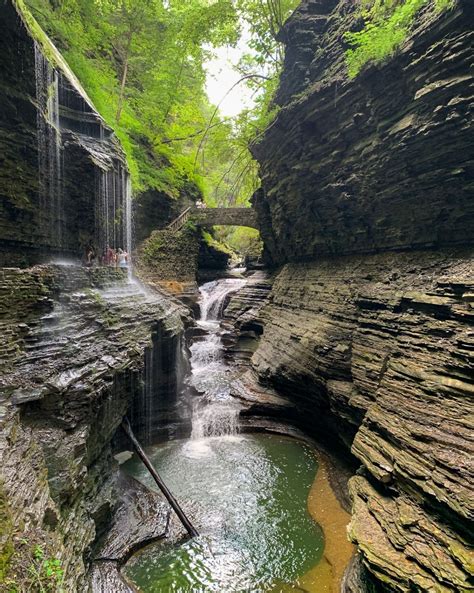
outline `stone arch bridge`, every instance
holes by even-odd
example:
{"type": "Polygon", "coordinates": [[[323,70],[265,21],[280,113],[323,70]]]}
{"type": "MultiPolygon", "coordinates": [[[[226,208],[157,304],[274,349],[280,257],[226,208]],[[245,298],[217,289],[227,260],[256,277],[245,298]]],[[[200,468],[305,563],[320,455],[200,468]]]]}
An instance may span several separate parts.
{"type": "Polygon", "coordinates": [[[234,207],[208,208],[209,207],[199,208],[196,207],[187,209],[167,227],[171,230],[178,231],[185,225],[189,219],[199,226],[241,226],[253,228],[259,230],[259,227],[255,210],[251,208],[234,207]]]}

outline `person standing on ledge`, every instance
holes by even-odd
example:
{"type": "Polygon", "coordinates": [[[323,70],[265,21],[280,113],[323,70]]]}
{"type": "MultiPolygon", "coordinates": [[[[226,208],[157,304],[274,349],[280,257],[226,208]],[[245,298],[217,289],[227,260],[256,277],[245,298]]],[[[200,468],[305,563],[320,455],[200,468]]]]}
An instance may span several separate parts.
{"type": "Polygon", "coordinates": [[[127,268],[128,266],[128,262],[129,258],[128,253],[123,250],[119,247],[117,254],[117,266],[120,268],[127,268]]]}
{"type": "Polygon", "coordinates": [[[89,243],[86,248],[84,262],[87,267],[92,267],[94,264],[97,256],[96,255],[96,251],[94,247],[91,243],[89,243]]]}
{"type": "Polygon", "coordinates": [[[113,265],[115,262],[115,256],[116,258],[115,250],[113,249],[108,245],[107,244],[105,251],[105,256],[104,260],[105,265],[113,265]]]}

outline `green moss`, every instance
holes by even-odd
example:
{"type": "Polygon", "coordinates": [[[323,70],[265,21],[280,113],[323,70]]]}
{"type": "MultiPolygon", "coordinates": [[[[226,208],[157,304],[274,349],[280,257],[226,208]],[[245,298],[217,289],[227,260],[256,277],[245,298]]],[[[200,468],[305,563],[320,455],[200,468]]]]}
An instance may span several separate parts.
{"type": "Polygon", "coordinates": [[[387,2],[379,0],[371,0],[364,3],[365,8],[361,11],[366,23],[362,30],[358,32],[349,32],[345,34],[345,38],[352,47],[345,53],[349,76],[353,78],[358,75],[364,66],[370,62],[380,63],[393,54],[407,38],[419,12],[425,5],[431,4],[437,12],[452,8],[455,4],[455,0],[394,0],[387,2]]]}
{"type": "Polygon", "coordinates": [[[0,481],[0,541],[1,545],[0,554],[0,583],[4,583],[6,581],[12,562],[13,556],[15,551],[13,543],[13,523],[6,494],[2,483],[0,481]]]}
{"type": "Polygon", "coordinates": [[[146,241],[143,246],[142,253],[143,260],[147,263],[152,263],[155,258],[163,247],[165,242],[163,234],[159,232],[154,232],[146,241]]]}
{"type": "Polygon", "coordinates": [[[87,102],[95,109],[90,99],[76,76],[48,36],[33,16],[23,0],[13,0],[18,12],[21,16],[23,21],[31,36],[39,45],[43,54],[53,67],[63,72],[68,79],[73,82],[76,88],[87,102]]]}
{"type": "Polygon", "coordinates": [[[85,290],[85,292],[100,308],[104,308],[106,306],[106,302],[100,294],[95,290],[89,288],[85,290]]]}
{"type": "Polygon", "coordinates": [[[39,43],[47,59],[49,60],[55,65],[59,67],[59,62],[57,62],[57,53],[53,45],[46,34],[25,5],[23,0],[13,0],[19,13],[22,17],[25,24],[32,38],[39,43]]]}
{"type": "Polygon", "coordinates": [[[210,233],[206,231],[202,231],[202,237],[205,243],[211,248],[231,256],[235,255],[235,253],[229,246],[213,237],[210,233]]]}

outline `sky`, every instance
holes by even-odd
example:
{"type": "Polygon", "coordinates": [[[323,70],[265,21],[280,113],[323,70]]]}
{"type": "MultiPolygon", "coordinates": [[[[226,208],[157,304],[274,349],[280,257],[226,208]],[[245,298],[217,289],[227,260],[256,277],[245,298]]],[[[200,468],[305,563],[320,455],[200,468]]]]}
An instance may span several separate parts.
{"type": "MultiPolygon", "coordinates": [[[[215,58],[207,62],[206,67],[207,74],[206,89],[208,97],[213,104],[218,105],[224,97],[226,93],[242,76],[231,67],[237,64],[241,56],[249,51],[248,44],[249,35],[245,28],[236,47],[223,47],[213,50],[215,58]]],[[[220,112],[225,117],[231,117],[237,115],[245,108],[251,108],[254,104],[252,98],[252,91],[242,82],[225,98],[220,106],[220,112]]]]}

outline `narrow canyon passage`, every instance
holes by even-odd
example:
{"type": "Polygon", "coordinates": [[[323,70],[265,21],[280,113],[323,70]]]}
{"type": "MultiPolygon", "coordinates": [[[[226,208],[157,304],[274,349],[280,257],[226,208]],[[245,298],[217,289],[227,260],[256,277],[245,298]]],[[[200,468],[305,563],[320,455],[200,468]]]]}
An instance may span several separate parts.
{"type": "Polygon", "coordinates": [[[0,593],[474,593],[474,429],[474,285],[473,0],[0,0],[0,593]],[[131,448],[146,451],[200,535],[191,539],[162,495],[131,448]]]}
{"type": "MultiPolygon", "coordinates": [[[[319,476],[316,454],[308,444],[276,434],[240,434],[239,405],[231,396],[232,381],[240,374],[234,361],[224,360],[221,320],[230,295],[245,287],[245,278],[228,278],[207,283],[200,287],[200,313],[191,347],[191,368],[181,395],[192,410],[192,428],[190,438],[171,441],[147,447],[147,452],[159,473],[187,511],[200,535],[186,542],[175,538],[149,546],[131,558],[123,570],[124,576],[144,593],[195,592],[238,593],[244,591],[265,592],[307,591],[311,593],[337,592],[343,570],[333,571],[337,559],[344,570],[352,554],[351,546],[342,544],[349,517],[342,510],[323,473],[319,476]],[[330,532],[331,541],[327,542],[323,530],[310,513],[339,528],[330,532]],[[330,555],[330,565],[324,551],[338,542],[340,547],[330,555]]],[[[151,488],[156,487],[147,471],[137,458],[123,464],[122,469],[151,488]]]]}

